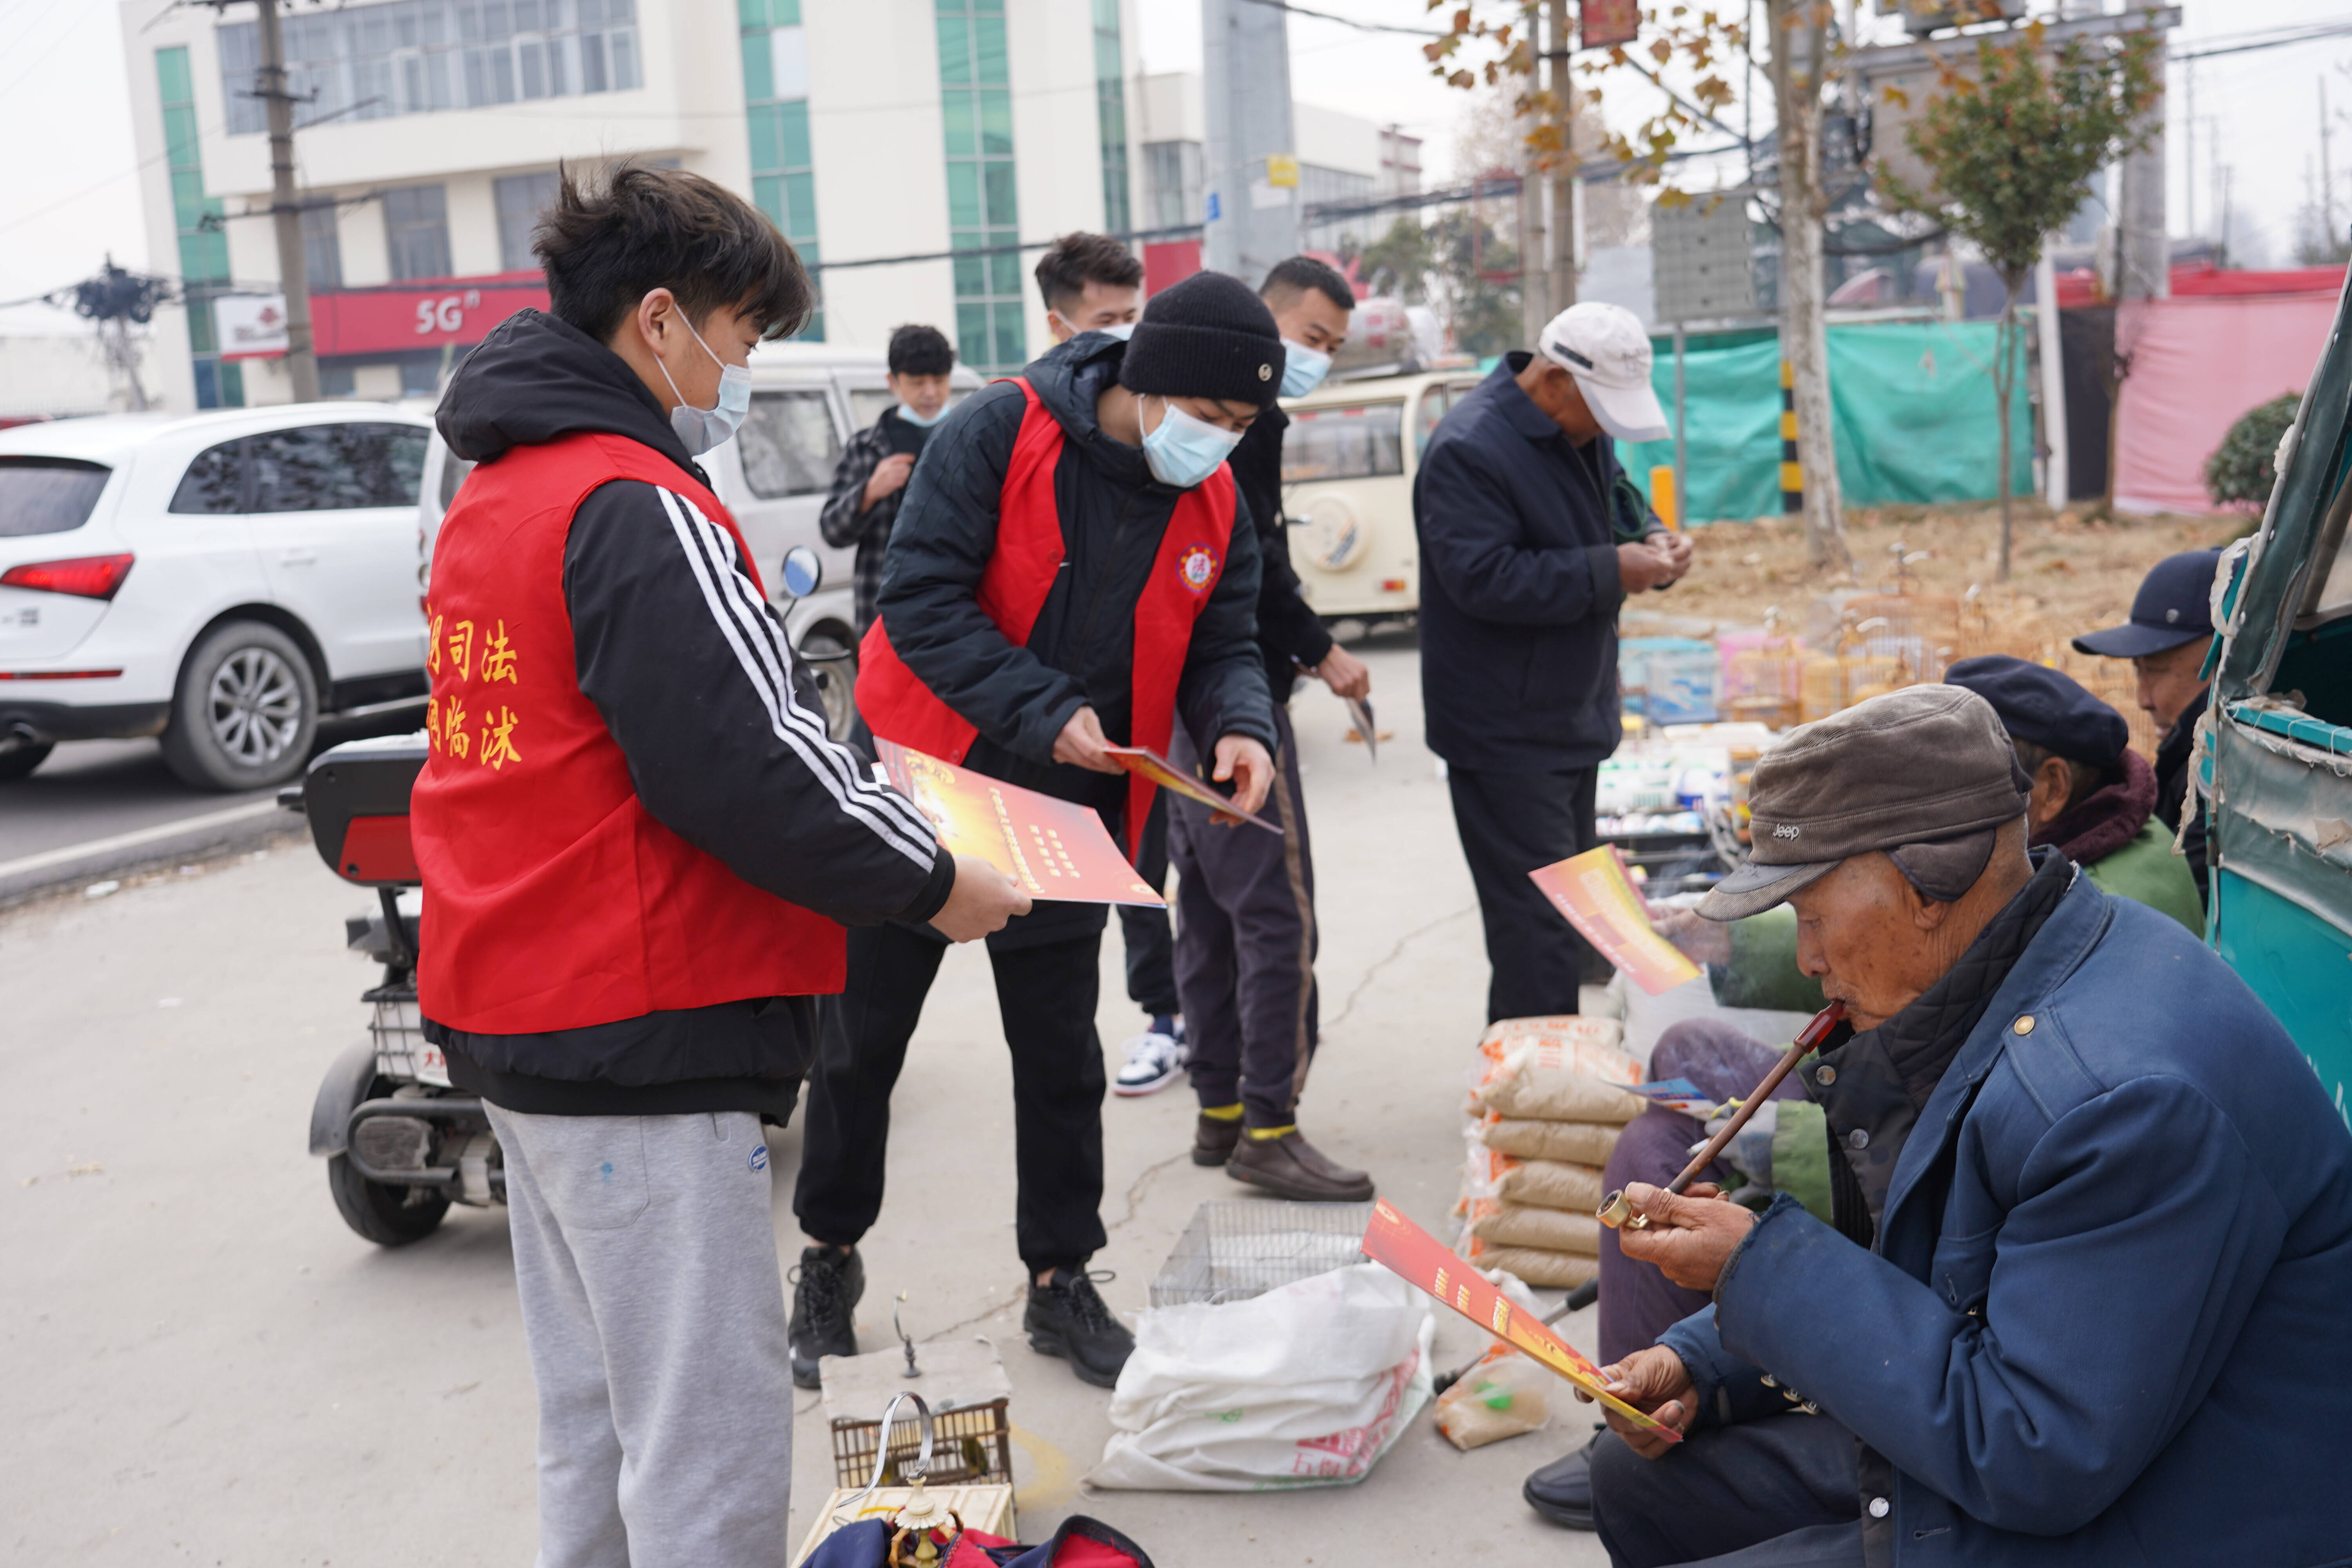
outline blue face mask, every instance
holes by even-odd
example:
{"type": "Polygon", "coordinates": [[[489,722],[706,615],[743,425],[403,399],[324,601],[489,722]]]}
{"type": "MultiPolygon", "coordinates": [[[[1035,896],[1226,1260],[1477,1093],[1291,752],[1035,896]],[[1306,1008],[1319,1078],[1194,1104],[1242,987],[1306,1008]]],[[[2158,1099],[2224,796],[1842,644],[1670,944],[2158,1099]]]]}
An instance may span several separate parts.
{"type": "Polygon", "coordinates": [[[951,402],[943,402],[937,410],[928,416],[919,414],[902,401],[896,409],[897,416],[902,422],[919,428],[928,428],[936,425],[944,418],[952,406],[951,402]]]}
{"type": "Polygon", "coordinates": [[[1284,338],[1286,363],[1280,391],[1284,397],[1299,397],[1314,390],[1323,382],[1332,364],[1331,355],[1284,338]]]}
{"type": "Polygon", "coordinates": [[[1223,464],[1242,437],[1192,416],[1163,401],[1163,416],[1158,426],[1144,436],[1142,444],[1149,468],[1156,479],[1173,488],[1188,489],[1202,482],[1223,464]]]}
{"type": "Polygon", "coordinates": [[[1097,330],[1106,335],[1123,342],[1130,340],[1137,324],[1131,321],[1116,323],[1097,330]]]}
{"type": "Polygon", "coordinates": [[[717,405],[709,409],[697,408],[685,401],[663,363],[664,378],[680,402],[670,413],[672,426],[690,456],[699,456],[730,440],[745,422],[751,405],[752,379],[747,368],[722,363],[688,323],[686,329],[706,353],[722,367],[717,405]]]}

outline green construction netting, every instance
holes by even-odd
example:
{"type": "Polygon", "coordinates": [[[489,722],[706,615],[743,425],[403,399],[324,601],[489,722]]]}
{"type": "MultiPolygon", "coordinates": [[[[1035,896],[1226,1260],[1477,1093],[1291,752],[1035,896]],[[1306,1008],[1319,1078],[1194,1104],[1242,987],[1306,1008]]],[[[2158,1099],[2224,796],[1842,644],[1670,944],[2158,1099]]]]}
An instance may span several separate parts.
{"type": "MultiPolygon", "coordinates": [[[[1991,376],[1998,327],[1992,322],[1907,321],[1831,326],[1828,340],[1834,437],[1843,496],[1849,505],[1992,500],[1997,490],[1999,430],[1991,376]]],[[[1691,338],[1687,347],[1685,405],[1687,515],[1696,521],[1751,518],[1780,512],[1779,340],[1769,332],[1691,338]]],[[[2020,374],[2013,385],[2013,494],[2030,492],[2032,430],[2025,376],[2020,374]]],[[[1650,468],[1674,462],[1674,442],[1670,439],[1619,448],[1628,469],[1646,489],[1650,468]]],[[[1654,389],[1673,419],[1675,367],[1671,336],[1654,339],[1654,389]]]]}

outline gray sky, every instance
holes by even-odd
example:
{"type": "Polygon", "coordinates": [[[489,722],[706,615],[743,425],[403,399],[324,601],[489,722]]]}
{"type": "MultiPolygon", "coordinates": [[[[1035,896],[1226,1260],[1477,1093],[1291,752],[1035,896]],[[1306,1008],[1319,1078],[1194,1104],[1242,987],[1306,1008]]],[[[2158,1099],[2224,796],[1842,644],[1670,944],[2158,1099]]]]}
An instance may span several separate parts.
{"type": "MultiPolygon", "coordinates": [[[[39,292],[90,274],[110,250],[121,264],[173,271],[174,255],[150,256],[140,209],[121,29],[113,0],[0,0],[0,302],[39,292]]],[[[2339,227],[2352,216],[2352,37],[2196,62],[2196,213],[2200,229],[2214,230],[2216,163],[2231,170],[2231,243],[2248,263],[2287,265],[2318,152],[2317,82],[2326,77],[2339,131],[2333,145],[2339,227]]],[[[1467,97],[1431,79],[1415,40],[1294,16],[1290,20],[1294,93],[1299,100],[1401,125],[1425,139],[1424,165],[1432,180],[1453,174],[1452,139],[1467,97]]],[[[2174,44],[2187,49],[2200,37],[2303,23],[2352,20],[2352,0],[2182,0],[2186,21],[2174,44]]],[[[1147,70],[1199,68],[1199,9],[1182,0],[1155,0],[1140,6],[1139,52],[1147,70]]],[[[2171,220],[2176,232],[2186,231],[2186,67],[2174,67],[2170,101],[2171,220]]],[[[1312,0],[1314,8],[1409,26],[1430,26],[1423,0],[1312,0]]],[[[0,311],[0,332],[82,331],[69,314],[38,306],[0,311]]],[[[1612,118],[1633,115],[1648,89],[1626,80],[1607,89],[1612,118]]],[[[1865,20],[1864,38],[1886,22],[1865,20]]]]}

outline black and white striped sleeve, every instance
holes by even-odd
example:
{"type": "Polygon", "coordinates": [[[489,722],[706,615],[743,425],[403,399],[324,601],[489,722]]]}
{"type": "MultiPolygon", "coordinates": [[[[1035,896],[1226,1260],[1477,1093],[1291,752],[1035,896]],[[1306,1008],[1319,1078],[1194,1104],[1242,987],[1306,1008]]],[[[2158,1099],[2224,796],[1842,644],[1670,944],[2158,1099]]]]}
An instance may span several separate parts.
{"type": "Polygon", "coordinates": [[[742,570],[733,537],[677,492],[642,482],[618,480],[597,489],[577,509],[565,546],[564,578],[579,681],[625,754],[638,796],[656,819],[757,887],[847,923],[929,920],[952,888],[953,868],[921,814],[900,795],[877,783],[856,754],[827,738],[822,707],[807,670],[793,655],[781,622],[742,570]]]}

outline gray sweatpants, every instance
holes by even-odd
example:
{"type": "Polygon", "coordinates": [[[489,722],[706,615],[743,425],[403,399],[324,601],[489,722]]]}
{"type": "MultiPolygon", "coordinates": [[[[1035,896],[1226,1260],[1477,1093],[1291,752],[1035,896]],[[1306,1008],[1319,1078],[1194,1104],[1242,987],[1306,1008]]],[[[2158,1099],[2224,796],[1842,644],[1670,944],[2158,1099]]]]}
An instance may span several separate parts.
{"type": "Polygon", "coordinates": [[[490,1107],[488,1116],[502,1146],[519,1293],[539,1400],[540,1568],[775,1568],[786,1560],[793,1405],[785,1310],[774,1239],[768,1156],[758,1117],[744,1112],[625,1117],[522,1115],[490,1107]]]}

